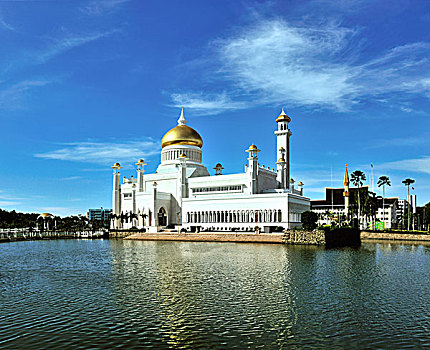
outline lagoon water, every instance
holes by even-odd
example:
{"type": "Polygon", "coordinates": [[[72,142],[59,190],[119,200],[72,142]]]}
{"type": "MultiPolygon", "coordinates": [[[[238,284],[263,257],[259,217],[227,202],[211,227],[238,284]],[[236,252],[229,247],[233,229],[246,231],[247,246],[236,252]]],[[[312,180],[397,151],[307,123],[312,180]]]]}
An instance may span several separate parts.
{"type": "Polygon", "coordinates": [[[328,249],[312,247],[253,244],[172,242],[148,242],[113,240],[59,240],[6,243],[0,245],[0,349],[64,349],[211,348],[289,348],[293,349],[310,348],[351,349],[430,348],[430,246],[379,243],[365,243],[359,248],[328,249]]]}

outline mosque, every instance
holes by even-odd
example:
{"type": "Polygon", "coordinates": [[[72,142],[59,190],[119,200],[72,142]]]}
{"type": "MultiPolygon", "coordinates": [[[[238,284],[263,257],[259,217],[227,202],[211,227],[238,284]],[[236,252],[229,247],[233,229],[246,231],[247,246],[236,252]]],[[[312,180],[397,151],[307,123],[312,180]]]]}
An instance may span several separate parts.
{"type": "Polygon", "coordinates": [[[144,229],[148,232],[157,232],[169,229],[182,232],[217,231],[251,231],[272,232],[301,226],[301,213],[310,209],[310,199],[303,196],[303,184],[298,182],[299,189],[294,189],[294,180],[290,178],[290,138],[292,134],[289,128],[290,118],[283,110],[276,119],[277,157],[276,170],[258,164],[258,155],[260,151],[254,143],[246,150],[248,162],[245,166],[244,172],[235,174],[222,174],[223,167],[219,162],[215,167],[215,175],[211,176],[202,162],[202,152],[203,140],[197,131],[187,125],[183,108],[176,126],[167,132],[161,140],[161,162],[154,174],[146,174],[144,170],[146,163],[141,159],[136,163],[137,177],[124,178],[121,184],[120,173],[121,166],[118,162],[113,165],[113,206],[111,221],[111,229],[126,229],[135,228],[144,229]]]}

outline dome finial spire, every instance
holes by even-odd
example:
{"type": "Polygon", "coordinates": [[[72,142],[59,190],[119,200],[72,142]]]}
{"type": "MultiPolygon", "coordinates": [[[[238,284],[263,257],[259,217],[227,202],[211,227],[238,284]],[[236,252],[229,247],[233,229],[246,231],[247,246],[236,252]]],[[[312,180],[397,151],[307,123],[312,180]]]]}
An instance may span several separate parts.
{"type": "Polygon", "coordinates": [[[185,125],[187,122],[184,116],[184,107],[182,107],[180,118],[178,120],[178,125],[185,125]]]}

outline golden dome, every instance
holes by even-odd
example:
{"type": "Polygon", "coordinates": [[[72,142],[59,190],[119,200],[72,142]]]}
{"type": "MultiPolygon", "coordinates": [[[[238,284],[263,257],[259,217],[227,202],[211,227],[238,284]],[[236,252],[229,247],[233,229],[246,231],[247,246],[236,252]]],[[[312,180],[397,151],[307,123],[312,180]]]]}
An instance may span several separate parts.
{"type": "Polygon", "coordinates": [[[285,122],[290,122],[291,120],[291,118],[287,115],[286,114],[284,111],[284,110],[283,108],[281,114],[277,117],[276,122],[287,121],[285,122]]]}
{"type": "Polygon", "coordinates": [[[172,145],[189,145],[196,146],[201,148],[203,144],[202,138],[195,130],[190,127],[186,125],[178,125],[172,129],[167,132],[162,139],[161,144],[162,148],[172,145]]]}
{"type": "Polygon", "coordinates": [[[118,163],[114,163],[114,166],[113,164],[112,168],[119,167],[120,167],[120,163],[116,162],[118,163]]]}
{"type": "Polygon", "coordinates": [[[257,146],[253,144],[251,146],[250,144],[249,150],[257,150],[257,146]]]}
{"type": "Polygon", "coordinates": [[[42,218],[51,217],[54,216],[50,213],[43,213],[38,216],[40,217],[44,217],[42,218]]]}
{"type": "Polygon", "coordinates": [[[167,132],[162,139],[161,144],[162,148],[172,145],[187,145],[196,146],[201,148],[203,144],[203,140],[197,131],[186,125],[186,121],[184,115],[184,109],[182,108],[180,117],[178,121],[178,125],[167,132]]]}

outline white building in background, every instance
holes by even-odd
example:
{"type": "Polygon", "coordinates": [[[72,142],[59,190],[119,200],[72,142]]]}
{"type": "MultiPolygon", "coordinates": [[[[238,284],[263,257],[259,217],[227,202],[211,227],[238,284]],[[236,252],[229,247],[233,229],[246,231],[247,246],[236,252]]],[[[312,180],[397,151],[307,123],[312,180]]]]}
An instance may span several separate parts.
{"type": "Polygon", "coordinates": [[[407,200],[403,199],[399,199],[398,202],[396,213],[398,223],[399,222],[400,222],[404,219],[404,215],[407,214],[409,205],[407,200]]]}
{"type": "Polygon", "coordinates": [[[246,150],[248,161],[243,173],[222,175],[222,164],[216,164],[216,176],[211,176],[202,162],[202,138],[195,130],[187,126],[183,108],[177,126],[167,132],[162,139],[161,163],[154,174],[145,174],[144,169],[145,163],[141,158],[137,163],[137,177],[124,178],[120,184],[120,163],[115,163],[113,167],[113,214],[111,229],[145,228],[149,232],[155,232],[168,228],[177,230],[198,231],[204,230],[217,231],[253,231],[257,228],[268,233],[281,228],[285,229],[301,226],[301,213],[310,209],[310,199],[303,196],[303,183],[299,183],[300,189],[294,189],[294,182],[290,177],[290,137],[292,133],[289,128],[290,119],[283,110],[276,120],[278,128],[275,132],[277,140],[277,157],[276,170],[261,166],[258,162],[259,149],[253,144],[246,150]]]}
{"type": "Polygon", "coordinates": [[[393,197],[389,198],[385,198],[383,202],[380,198],[378,207],[376,215],[376,219],[384,223],[384,228],[390,229],[396,227],[398,222],[397,215],[398,197],[393,197]]]}

